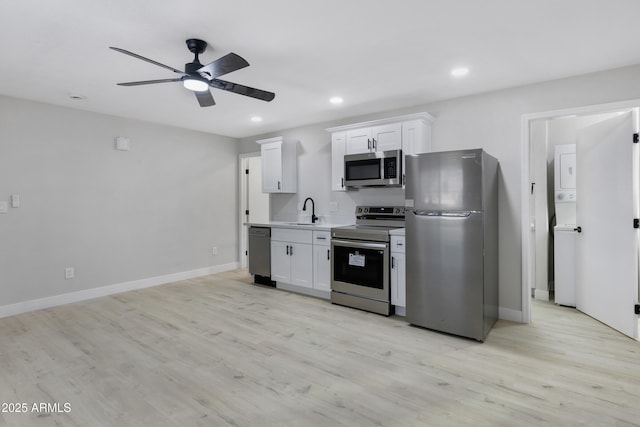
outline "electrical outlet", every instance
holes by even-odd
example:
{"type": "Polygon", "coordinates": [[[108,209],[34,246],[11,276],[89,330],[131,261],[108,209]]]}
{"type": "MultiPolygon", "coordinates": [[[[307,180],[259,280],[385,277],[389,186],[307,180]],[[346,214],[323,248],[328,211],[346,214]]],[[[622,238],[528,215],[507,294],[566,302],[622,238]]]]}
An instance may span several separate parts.
{"type": "Polygon", "coordinates": [[[70,279],[74,278],[74,273],[75,275],[74,268],[72,267],[68,267],[66,268],[65,269],[65,279],[70,279]]]}
{"type": "Polygon", "coordinates": [[[218,255],[218,248],[216,247],[212,247],[212,255],[218,255]]]}

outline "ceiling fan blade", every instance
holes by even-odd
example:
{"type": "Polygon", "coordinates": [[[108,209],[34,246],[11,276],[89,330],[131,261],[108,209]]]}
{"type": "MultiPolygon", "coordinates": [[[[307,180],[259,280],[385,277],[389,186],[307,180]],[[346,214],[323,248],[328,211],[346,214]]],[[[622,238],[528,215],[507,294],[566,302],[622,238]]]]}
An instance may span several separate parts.
{"type": "Polygon", "coordinates": [[[268,102],[272,101],[275,97],[274,93],[238,84],[214,78],[209,84],[212,87],[223,90],[247,96],[268,102]]]}
{"type": "Polygon", "coordinates": [[[230,53],[198,69],[197,71],[201,76],[210,80],[217,77],[240,69],[249,66],[248,62],[238,55],[234,53],[230,53]]]}
{"type": "Polygon", "coordinates": [[[133,57],[150,63],[170,70],[176,73],[185,74],[182,70],[179,70],[174,68],[158,62],[144,57],[129,51],[119,48],[115,47],[111,47],[109,48],[114,50],[133,57]]]}
{"type": "Polygon", "coordinates": [[[182,78],[175,78],[173,79],[161,79],[157,80],[137,81],[133,82],[117,83],[117,85],[124,86],[132,86],[143,85],[160,83],[173,82],[177,82],[182,80],[182,78]]]}
{"type": "Polygon", "coordinates": [[[215,102],[213,97],[210,91],[206,90],[207,91],[194,91],[196,97],[201,107],[206,107],[215,105],[215,102]]]}

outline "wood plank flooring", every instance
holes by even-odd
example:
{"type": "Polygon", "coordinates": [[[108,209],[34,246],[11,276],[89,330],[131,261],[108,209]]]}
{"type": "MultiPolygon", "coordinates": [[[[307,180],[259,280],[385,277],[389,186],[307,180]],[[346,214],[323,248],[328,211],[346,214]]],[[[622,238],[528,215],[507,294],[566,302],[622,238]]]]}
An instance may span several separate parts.
{"type": "Polygon", "coordinates": [[[254,285],[245,271],[239,270],[0,319],[0,404],[27,403],[27,413],[0,412],[0,426],[474,426],[579,425],[612,426],[640,425],[640,345],[577,311],[536,301],[531,325],[499,321],[483,344],[410,326],[400,318],[380,316],[334,305],[322,300],[254,285]],[[58,410],[32,411],[34,403],[59,404],[58,410]]]}

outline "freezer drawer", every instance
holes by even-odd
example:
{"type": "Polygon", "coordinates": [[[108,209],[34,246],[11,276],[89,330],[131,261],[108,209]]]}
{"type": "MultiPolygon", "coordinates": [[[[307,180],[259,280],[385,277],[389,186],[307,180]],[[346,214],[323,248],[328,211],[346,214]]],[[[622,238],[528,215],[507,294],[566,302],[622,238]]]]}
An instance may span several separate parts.
{"type": "Polygon", "coordinates": [[[407,225],[406,248],[406,319],[412,324],[444,332],[480,340],[484,339],[484,286],[483,228],[484,216],[483,212],[431,213],[410,211],[406,217],[407,225]]]}

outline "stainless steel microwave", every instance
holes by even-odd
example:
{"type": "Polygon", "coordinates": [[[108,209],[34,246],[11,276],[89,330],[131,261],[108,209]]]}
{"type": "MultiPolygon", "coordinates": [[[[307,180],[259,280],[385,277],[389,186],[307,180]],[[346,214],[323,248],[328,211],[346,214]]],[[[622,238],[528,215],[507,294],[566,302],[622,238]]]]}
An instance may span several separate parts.
{"type": "Polygon", "coordinates": [[[389,186],[402,186],[402,150],[390,150],[388,151],[373,152],[358,154],[344,155],[344,161],[345,185],[348,187],[389,186]]]}

